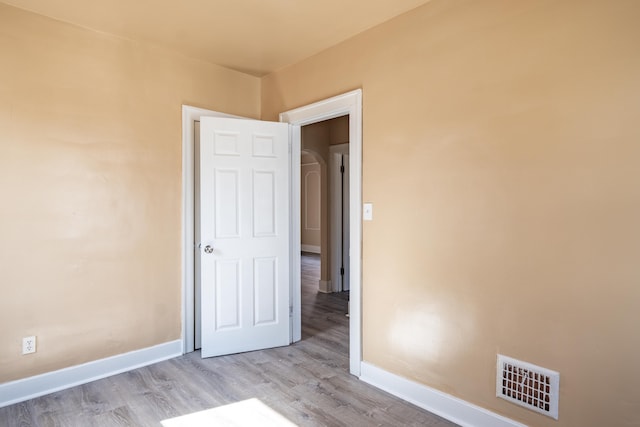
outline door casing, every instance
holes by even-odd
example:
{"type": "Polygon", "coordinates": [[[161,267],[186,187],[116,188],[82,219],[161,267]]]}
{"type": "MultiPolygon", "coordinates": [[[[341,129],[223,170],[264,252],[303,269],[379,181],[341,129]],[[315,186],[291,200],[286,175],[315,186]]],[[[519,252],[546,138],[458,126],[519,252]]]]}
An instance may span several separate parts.
{"type": "MultiPolygon", "coordinates": [[[[350,373],[360,377],[362,357],[362,300],[361,296],[362,260],[362,90],[358,89],[353,91],[285,112],[280,114],[280,121],[292,124],[290,137],[291,145],[291,217],[290,276],[292,304],[291,342],[299,341],[301,336],[300,261],[300,127],[311,124],[347,115],[349,120],[350,212],[350,315],[349,319],[350,337],[350,373]]],[[[202,116],[237,118],[241,117],[183,105],[182,180],[182,351],[186,353],[194,351],[195,298],[194,283],[194,251],[196,245],[194,234],[194,123],[202,116]]]]}

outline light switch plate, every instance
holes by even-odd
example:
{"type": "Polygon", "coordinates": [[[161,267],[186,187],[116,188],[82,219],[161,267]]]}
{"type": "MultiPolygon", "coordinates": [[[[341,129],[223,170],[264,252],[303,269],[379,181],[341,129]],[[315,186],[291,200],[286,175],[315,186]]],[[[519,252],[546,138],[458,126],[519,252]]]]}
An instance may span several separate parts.
{"type": "Polygon", "coordinates": [[[371,203],[364,203],[363,206],[363,220],[367,221],[371,221],[373,218],[373,204],[371,203]]]}

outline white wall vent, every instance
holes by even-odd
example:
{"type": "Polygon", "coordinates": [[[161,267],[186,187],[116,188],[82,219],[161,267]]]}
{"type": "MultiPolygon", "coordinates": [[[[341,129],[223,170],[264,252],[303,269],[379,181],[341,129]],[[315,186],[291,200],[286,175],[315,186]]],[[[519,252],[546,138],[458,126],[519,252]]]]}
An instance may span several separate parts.
{"type": "Polygon", "coordinates": [[[558,420],[559,383],[559,373],[548,369],[502,355],[498,355],[496,383],[496,396],[534,411],[558,420]]]}

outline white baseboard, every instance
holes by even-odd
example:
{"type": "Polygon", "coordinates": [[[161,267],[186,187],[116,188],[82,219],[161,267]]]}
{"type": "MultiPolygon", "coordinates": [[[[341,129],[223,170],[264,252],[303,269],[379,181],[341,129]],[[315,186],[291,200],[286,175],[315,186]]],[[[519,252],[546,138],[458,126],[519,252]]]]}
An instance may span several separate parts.
{"type": "Polygon", "coordinates": [[[374,386],[463,427],[527,427],[527,426],[455,397],[396,375],[362,361],[360,379],[374,386]]]}
{"type": "Polygon", "coordinates": [[[328,281],[319,280],[319,286],[318,288],[319,292],[324,293],[331,293],[333,292],[332,283],[329,279],[328,281]]]}
{"type": "Polygon", "coordinates": [[[6,406],[51,393],[145,366],[182,355],[182,340],[176,340],[151,347],[90,362],[10,382],[0,384],[0,407],[6,406]]]}
{"type": "Polygon", "coordinates": [[[320,246],[311,245],[301,244],[301,251],[306,252],[314,253],[319,254],[321,253],[321,249],[320,246]]]}

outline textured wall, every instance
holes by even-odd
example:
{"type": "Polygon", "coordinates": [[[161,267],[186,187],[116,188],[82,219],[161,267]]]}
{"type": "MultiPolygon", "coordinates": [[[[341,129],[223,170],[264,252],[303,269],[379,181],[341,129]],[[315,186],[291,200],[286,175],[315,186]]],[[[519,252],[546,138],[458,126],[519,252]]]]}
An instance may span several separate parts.
{"type": "Polygon", "coordinates": [[[0,4],[0,290],[0,383],[181,338],[181,104],[188,104],[246,116],[259,117],[260,80],[166,51],[79,28],[0,4]],[[38,353],[21,356],[22,336],[37,335],[38,353]]]}
{"type": "Polygon", "coordinates": [[[628,426],[640,424],[639,412],[640,308],[640,143],[640,3],[636,1],[578,1],[436,0],[304,61],[263,78],[262,118],[275,119],[278,113],[360,87],[363,91],[363,198],[375,204],[374,221],[363,223],[363,348],[365,361],[534,426],[628,426]],[[495,354],[502,353],[561,372],[560,418],[559,423],[495,398],[495,354]]]}

